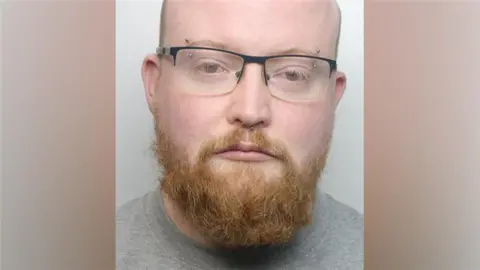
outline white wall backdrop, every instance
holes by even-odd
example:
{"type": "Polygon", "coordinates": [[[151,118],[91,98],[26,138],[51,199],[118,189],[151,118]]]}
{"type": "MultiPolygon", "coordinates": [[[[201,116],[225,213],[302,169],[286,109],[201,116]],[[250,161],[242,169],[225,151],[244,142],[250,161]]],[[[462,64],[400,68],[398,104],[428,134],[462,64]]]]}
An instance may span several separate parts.
{"type": "MultiPolygon", "coordinates": [[[[143,57],[147,54],[154,52],[158,42],[158,37],[161,0],[152,0],[146,1],[117,0],[116,7],[116,203],[117,207],[129,200],[142,195],[156,186],[156,180],[159,175],[155,162],[149,150],[150,143],[153,138],[152,118],[149,112],[144,96],[140,72],[143,57]]],[[[363,187],[364,167],[363,160],[364,154],[363,117],[364,37],[363,0],[338,0],[342,12],[343,20],[338,62],[339,69],[346,73],[348,81],[347,89],[338,109],[336,126],[329,161],[322,182],[322,188],[339,200],[363,212],[363,187]]]]}

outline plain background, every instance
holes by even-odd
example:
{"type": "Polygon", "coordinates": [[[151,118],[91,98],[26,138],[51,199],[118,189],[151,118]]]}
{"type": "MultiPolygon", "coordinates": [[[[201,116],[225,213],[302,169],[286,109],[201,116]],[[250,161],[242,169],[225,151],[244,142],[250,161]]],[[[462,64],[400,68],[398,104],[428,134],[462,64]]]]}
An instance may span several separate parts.
{"type": "MultiPolygon", "coordinates": [[[[116,206],[118,207],[127,201],[142,195],[155,187],[160,174],[149,148],[153,135],[152,118],[145,101],[140,71],[144,56],[155,51],[158,41],[161,1],[116,1],[116,206]]],[[[338,0],[342,13],[342,26],[338,62],[339,69],[346,73],[348,81],[346,92],[338,108],[336,124],[331,152],[325,172],[322,178],[322,189],[339,200],[363,212],[364,145],[363,118],[364,37],[364,18],[363,1],[355,0],[338,0]]]]}

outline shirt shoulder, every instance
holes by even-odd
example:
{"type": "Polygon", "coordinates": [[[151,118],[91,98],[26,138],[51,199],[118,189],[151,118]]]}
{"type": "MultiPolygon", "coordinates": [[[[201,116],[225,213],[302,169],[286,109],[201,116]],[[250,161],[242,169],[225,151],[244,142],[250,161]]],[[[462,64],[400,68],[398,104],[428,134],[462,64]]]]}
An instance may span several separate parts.
{"type": "Polygon", "coordinates": [[[151,230],[145,213],[145,197],[140,197],[126,203],[119,208],[116,213],[116,270],[144,269],[148,269],[148,255],[156,249],[154,238],[151,234],[151,230]]]}
{"type": "Polygon", "coordinates": [[[341,202],[336,199],[331,195],[325,193],[324,198],[325,207],[328,209],[330,221],[341,227],[341,228],[349,231],[357,235],[363,235],[364,223],[364,216],[359,212],[355,209],[341,202]]]}
{"type": "Polygon", "coordinates": [[[325,213],[321,221],[325,224],[325,229],[317,239],[322,239],[313,243],[318,255],[321,259],[323,265],[328,265],[328,269],[355,270],[361,270],[364,266],[364,216],[356,210],[337,200],[332,195],[324,194],[324,209],[325,213]]]}
{"type": "Polygon", "coordinates": [[[181,250],[177,249],[175,244],[167,240],[170,236],[170,231],[164,227],[166,221],[161,219],[160,210],[155,202],[158,198],[156,191],[152,191],[139,198],[130,201],[121,206],[116,213],[116,270],[143,270],[150,269],[163,270],[188,269],[183,267],[181,250]]]}
{"type": "Polygon", "coordinates": [[[141,221],[141,212],[142,208],[141,203],[141,199],[137,198],[126,203],[121,206],[116,212],[116,249],[117,269],[125,269],[120,267],[122,267],[129,263],[125,261],[125,259],[131,251],[129,249],[133,240],[136,238],[136,234],[140,233],[141,221]]]}

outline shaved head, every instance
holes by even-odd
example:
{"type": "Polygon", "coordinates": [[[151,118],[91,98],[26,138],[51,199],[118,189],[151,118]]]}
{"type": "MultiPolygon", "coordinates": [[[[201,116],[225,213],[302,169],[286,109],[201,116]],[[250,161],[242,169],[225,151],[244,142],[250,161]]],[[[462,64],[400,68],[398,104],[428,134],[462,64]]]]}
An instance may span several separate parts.
{"type": "MultiPolygon", "coordinates": [[[[294,4],[302,4],[305,2],[319,2],[323,4],[323,6],[327,6],[327,8],[323,8],[323,15],[329,17],[331,22],[333,21],[335,23],[330,23],[329,27],[332,27],[335,36],[332,43],[334,54],[334,59],[337,59],[338,53],[338,49],[341,32],[341,20],[342,22],[341,10],[336,0],[301,0],[297,2],[291,2],[294,4]]],[[[160,47],[165,45],[168,28],[168,18],[170,17],[169,10],[170,3],[176,4],[179,3],[183,4],[190,0],[163,0],[161,14],[160,26],[159,41],[160,47]]],[[[210,0],[215,1],[217,0],[210,0]]],[[[234,3],[237,4],[237,2],[234,3]]]]}

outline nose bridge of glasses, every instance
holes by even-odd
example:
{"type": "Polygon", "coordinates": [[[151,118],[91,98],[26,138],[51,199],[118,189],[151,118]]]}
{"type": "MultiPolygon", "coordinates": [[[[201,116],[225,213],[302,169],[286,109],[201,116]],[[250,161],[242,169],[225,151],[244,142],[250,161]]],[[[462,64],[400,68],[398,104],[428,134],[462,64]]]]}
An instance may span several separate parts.
{"type": "Polygon", "coordinates": [[[255,65],[245,66],[241,71],[243,75],[242,81],[238,80],[235,88],[232,97],[236,102],[238,106],[243,106],[253,111],[262,109],[262,110],[266,108],[271,96],[271,92],[266,84],[261,80],[263,67],[260,65],[262,62],[255,61],[257,62],[248,62],[248,64],[257,64],[255,65]]]}
{"type": "Polygon", "coordinates": [[[265,68],[266,62],[269,58],[270,57],[260,56],[240,55],[238,55],[242,58],[243,62],[243,65],[241,70],[235,73],[236,77],[239,82],[242,77],[244,72],[245,67],[250,64],[256,64],[261,66],[262,68],[264,81],[265,85],[267,85],[267,81],[265,68]]]}

